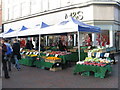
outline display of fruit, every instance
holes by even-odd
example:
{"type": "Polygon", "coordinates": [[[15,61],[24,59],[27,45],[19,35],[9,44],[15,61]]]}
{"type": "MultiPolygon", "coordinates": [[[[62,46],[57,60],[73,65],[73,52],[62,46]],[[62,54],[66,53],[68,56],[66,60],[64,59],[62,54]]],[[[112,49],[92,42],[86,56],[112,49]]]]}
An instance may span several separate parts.
{"type": "Polygon", "coordinates": [[[79,61],[75,64],[84,64],[84,61],[79,61]]]}
{"type": "Polygon", "coordinates": [[[102,68],[103,67],[107,64],[101,64],[102,68]]]}
{"type": "Polygon", "coordinates": [[[93,58],[94,63],[95,62],[99,62],[100,61],[99,58],[93,58]]]}
{"type": "Polygon", "coordinates": [[[45,59],[54,60],[61,60],[61,58],[55,57],[48,57],[45,59]]]}
{"type": "Polygon", "coordinates": [[[35,57],[39,55],[30,54],[32,55],[28,55],[26,56],[35,57]]]}
{"type": "Polygon", "coordinates": [[[71,54],[71,52],[67,52],[63,51],[65,52],[59,51],[54,51],[50,52],[45,52],[43,53],[48,53],[52,55],[58,54],[59,55],[64,55],[71,54]]]}
{"type": "Polygon", "coordinates": [[[84,61],[93,61],[93,58],[91,57],[86,57],[84,61]]]}
{"type": "Polygon", "coordinates": [[[102,66],[103,67],[107,65],[107,64],[100,63],[92,62],[85,62],[81,64],[85,65],[89,65],[98,66],[102,66]]]}

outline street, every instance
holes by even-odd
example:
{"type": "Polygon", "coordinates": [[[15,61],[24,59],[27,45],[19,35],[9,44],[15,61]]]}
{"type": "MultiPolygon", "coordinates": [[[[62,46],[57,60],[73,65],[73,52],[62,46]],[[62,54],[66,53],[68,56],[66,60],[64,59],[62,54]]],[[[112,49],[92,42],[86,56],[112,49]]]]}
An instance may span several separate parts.
{"type": "MultiPolygon", "coordinates": [[[[13,67],[12,71],[10,73],[10,79],[4,79],[3,77],[2,87],[5,88],[118,88],[118,63],[112,65],[112,73],[108,75],[108,76],[103,79],[94,77],[94,75],[88,76],[82,76],[78,74],[77,75],[73,75],[73,72],[74,66],[68,68],[60,71],[54,72],[42,69],[36,68],[36,67],[20,66],[22,67],[21,71],[18,71],[13,67]]],[[[115,58],[116,60],[120,61],[120,60],[118,60],[120,56],[119,57],[119,53],[115,58]]]]}

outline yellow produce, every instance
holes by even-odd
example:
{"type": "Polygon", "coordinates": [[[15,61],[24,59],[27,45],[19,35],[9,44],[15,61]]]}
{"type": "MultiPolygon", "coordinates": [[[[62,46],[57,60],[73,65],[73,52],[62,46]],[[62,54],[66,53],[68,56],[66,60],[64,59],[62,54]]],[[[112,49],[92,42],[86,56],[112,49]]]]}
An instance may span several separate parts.
{"type": "Polygon", "coordinates": [[[31,55],[33,57],[38,55],[31,55]]]}
{"type": "Polygon", "coordinates": [[[45,59],[56,60],[60,59],[62,58],[54,57],[48,57],[45,59]]]}
{"type": "Polygon", "coordinates": [[[32,54],[30,55],[26,55],[32,57],[39,56],[37,55],[32,54]]]}

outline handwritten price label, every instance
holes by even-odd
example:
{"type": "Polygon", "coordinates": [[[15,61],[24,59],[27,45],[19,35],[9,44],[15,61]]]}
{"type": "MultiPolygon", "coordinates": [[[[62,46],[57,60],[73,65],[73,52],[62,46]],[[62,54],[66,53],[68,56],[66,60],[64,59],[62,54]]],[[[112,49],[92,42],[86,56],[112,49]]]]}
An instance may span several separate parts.
{"type": "Polygon", "coordinates": [[[109,53],[105,53],[104,57],[109,57],[109,53]]]}
{"type": "Polygon", "coordinates": [[[49,56],[49,53],[47,53],[46,56],[49,56]]]}
{"type": "Polygon", "coordinates": [[[55,57],[58,57],[58,54],[55,54],[55,57]]]}
{"type": "Polygon", "coordinates": [[[88,52],[88,57],[91,57],[92,55],[92,53],[90,52],[88,52]]]}
{"type": "Polygon", "coordinates": [[[100,52],[97,52],[96,54],[96,58],[100,57],[100,52]]]}
{"type": "Polygon", "coordinates": [[[38,55],[40,53],[38,52],[37,51],[35,55],[38,55]]]}

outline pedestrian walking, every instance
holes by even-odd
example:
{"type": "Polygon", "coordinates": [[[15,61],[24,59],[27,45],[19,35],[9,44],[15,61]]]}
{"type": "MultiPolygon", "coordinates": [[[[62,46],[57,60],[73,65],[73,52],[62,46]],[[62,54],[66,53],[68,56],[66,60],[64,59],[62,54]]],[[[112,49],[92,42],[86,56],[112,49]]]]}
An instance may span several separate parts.
{"type": "Polygon", "coordinates": [[[13,48],[13,57],[15,61],[15,66],[19,72],[20,69],[20,65],[18,61],[19,61],[20,58],[21,60],[20,49],[20,45],[17,40],[16,38],[13,43],[12,50],[13,48]]]}
{"type": "Polygon", "coordinates": [[[7,61],[5,53],[7,52],[7,47],[4,43],[4,40],[1,40],[2,47],[0,47],[1,50],[2,48],[2,62],[3,66],[4,76],[6,79],[10,78],[9,74],[8,74],[7,61]]]}
{"type": "Polygon", "coordinates": [[[11,59],[12,53],[13,51],[8,39],[5,39],[5,43],[4,43],[7,47],[7,52],[5,53],[7,57],[8,67],[9,67],[9,71],[11,71],[11,59]]]}

